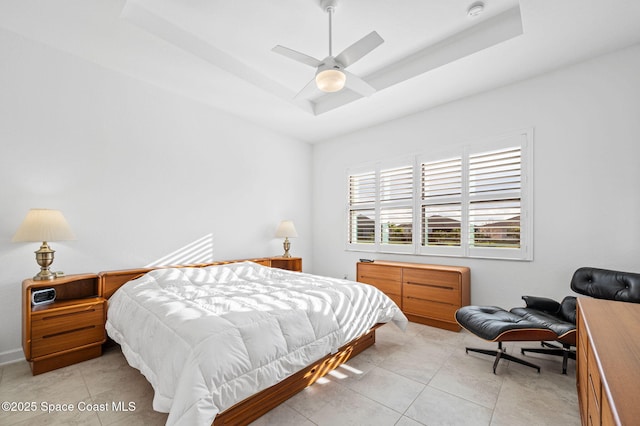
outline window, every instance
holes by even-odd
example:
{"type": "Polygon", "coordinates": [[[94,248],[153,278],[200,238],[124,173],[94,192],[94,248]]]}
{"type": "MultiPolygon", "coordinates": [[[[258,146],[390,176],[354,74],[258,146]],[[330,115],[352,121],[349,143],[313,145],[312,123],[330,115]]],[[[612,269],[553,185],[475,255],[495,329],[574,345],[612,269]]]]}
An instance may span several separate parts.
{"type": "Polygon", "coordinates": [[[421,254],[532,260],[531,173],[532,168],[531,143],[532,131],[524,131],[492,141],[460,148],[449,155],[429,153],[398,165],[379,163],[360,173],[349,172],[349,232],[348,249],[421,254]]]}
{"type": "Polygon", "coordinates": [[[462,241],[462,157],[455,157],[447,159],[421,163],[421,247],[423,252],[425,247],[430,247],[433,254],[459,254],[462,241]]]}
{"type": "Polygon", "coordinates": [[[413,165],[404,166],[387,169],[380,171],[379,187],[380,201],[380,245],[395,245],[396,251],[399,246],[413,246],[413,165]]]}
{"type": "Polygon", "coordinates": [[[469,156],[469,215],[470,245],[474,247],[495,247],[520,248],[521,180],[521,147],[515,147],[491,152],[474,154],[469,156]]]}
{"type": "Polygon", "coordinates": [[[369,171],[349,174],[349,191],[348,224],[349,230],[348,245],[352,248],[367,250],[398,252],[412,252],[414,244],[414,172],[413,159],[398,165],[387,165],[383,168],[381,164],[373,165],[369,171]]]}
{"type": "Polygon", "coordinates": [[[375,240],[375,225],[376,185],[376,172],[372,172],[357,174],[349,176],[349,244],[374,244],[375,240]]]}

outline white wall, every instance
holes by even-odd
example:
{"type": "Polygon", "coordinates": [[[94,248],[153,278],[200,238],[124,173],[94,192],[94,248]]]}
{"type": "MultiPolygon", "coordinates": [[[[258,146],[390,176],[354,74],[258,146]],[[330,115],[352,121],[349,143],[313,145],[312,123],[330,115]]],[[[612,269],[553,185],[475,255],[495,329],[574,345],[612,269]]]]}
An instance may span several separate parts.
{"type": "Polygon", "coordinates": [[[30,207],[60,208],[77,236],[77,241],[50,243],[57,255],[53,267],[68,274],[144,266],[203,237],[211,236],[213,260],[282,254],[282,241],[272,237],[279,220],[293,218],[300,237],[293,241],[293,254],[303,256],[305,269],[311,265],[311,217],[310,212],[311,146],[273,133],[226,114],[9,33],[0,30],[0,51],[3,57],[0,72],[0,196],[2,207],[0,222],[0,363],[21,357],[21,281],[39,271],[33,254],[39,244],[9,242],[30,207]]]}
{"type": "Polygon", "coordinates": [[[508,308],[521,305],[520,295],[529,294],[560,298],[570,293],[569,284],[573,271],[580,266],[592,266],[640,272],[640,44],[630,48],[550,73],[536,78],[471,97],[316,145],[313,150],[313,239],[314,273],[354,279],[356,260],[361,257],[453,265],[465,265],[471,268],[472,303],[496,305],[508,308]],[[464,144],[516,130],[534,127],[534,260],[530,262],[424,256],[405,256],[345,251],[347,186],[346,168],[362,163],[432,150],[440,150],[448,145],[464,144]]]}

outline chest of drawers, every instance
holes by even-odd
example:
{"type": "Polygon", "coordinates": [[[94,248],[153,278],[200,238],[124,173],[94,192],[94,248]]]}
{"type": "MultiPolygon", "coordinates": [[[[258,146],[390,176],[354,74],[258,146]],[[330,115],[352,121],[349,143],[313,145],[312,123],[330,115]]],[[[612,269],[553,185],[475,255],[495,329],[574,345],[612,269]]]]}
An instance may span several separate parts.
{"type": "Polygon", "coordinates": [[[372,263],[358,262],[357,267],[357,281],[375,286],[389,296],[402,310],[409,320],[455,331],[461,330],[454,317],[456,310],[462,306],[470,304],[470,270],[466,267],[461,267],[385,261],[376,261],[372,263]]]}
{"type": "Polygon", "coordinates": [[[637,396],[640,380],[640,341],[637,337],[640,332],[640,305],[616,301],[594,299],[580,297],[578,301],[577,310],[577,387],[582,425],[589,426],[631,425],[637,423],[640,416],[640,407],[637,396]]]}

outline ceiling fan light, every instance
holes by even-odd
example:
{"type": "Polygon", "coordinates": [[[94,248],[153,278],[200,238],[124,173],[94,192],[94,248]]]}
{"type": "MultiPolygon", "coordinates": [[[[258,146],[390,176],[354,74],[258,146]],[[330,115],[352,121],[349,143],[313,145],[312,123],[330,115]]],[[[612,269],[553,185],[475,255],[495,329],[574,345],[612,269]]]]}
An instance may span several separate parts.
{"type": "Polygon", "coordinates": [[[346,81],[346,75],[341,71],[337,69],[329,69],[321,71],[317,74],[315,78],[318,89],[324,92],[335,92],[339,91],[344,88],[346,81]]]}

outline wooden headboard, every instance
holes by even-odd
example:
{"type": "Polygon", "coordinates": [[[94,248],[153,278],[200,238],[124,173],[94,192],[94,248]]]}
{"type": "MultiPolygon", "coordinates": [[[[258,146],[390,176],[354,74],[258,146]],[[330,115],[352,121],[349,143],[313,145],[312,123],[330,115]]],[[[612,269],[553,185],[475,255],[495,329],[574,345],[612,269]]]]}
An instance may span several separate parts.
{"type": "Polygon", "coordinates": [[[152,270],[173,267],[171,268],[194,267],[203,267],[249,261],[257,263],[266,266],[271,266],[271,258],[256,258],[252,259],[243,259],[219,261],[201,264],[181,265],[131,269],[108,271],[98,273],[100,293],[104,298],[108,299],[123,285],[129,281],[139,277],[152,270]]]}

